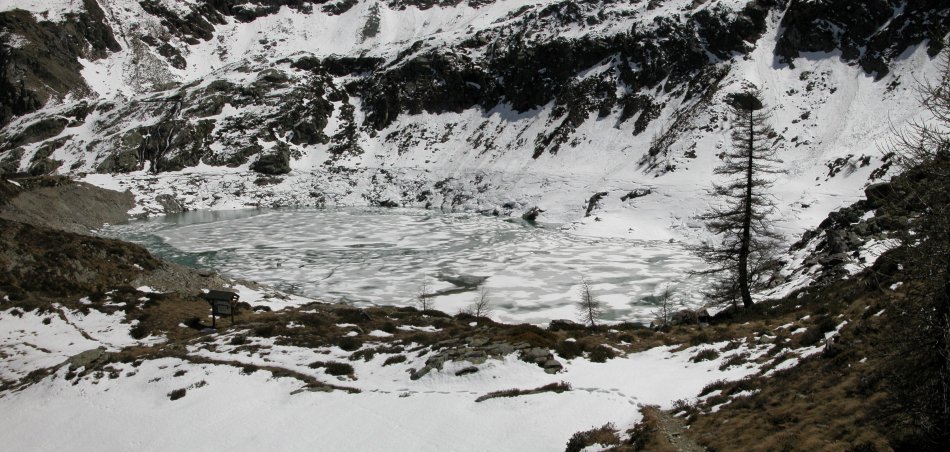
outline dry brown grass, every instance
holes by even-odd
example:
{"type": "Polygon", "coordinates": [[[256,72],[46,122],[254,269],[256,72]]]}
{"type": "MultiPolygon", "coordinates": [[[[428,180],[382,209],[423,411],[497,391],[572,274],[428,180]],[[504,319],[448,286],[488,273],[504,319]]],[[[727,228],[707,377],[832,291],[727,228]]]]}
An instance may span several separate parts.
{"type": "Polygon", "coordinates": [[[615,449],[621,451],[625,450],[642,451],[671,452],[681,452],[671,445],[666,436],[661,425],[659,409],[653,406],[647,406],[640,409],[643,416],[642,420],[632,429],[627,432],[629,436],[624,447],[615,449]]]}
{"type": "MultiPolygon", "coordinates": [[[[879,416],[878,408],[887,397],[887,385],[877,378],[875,370],[883,357],[882,352],[871,345],[869,334],[873,335],[882,319],[863,314],[882,303],[882,295],[858,290],[864,282],[852,281],[828,290],[821,298],[829,301],[820,305],[814,300],[786,300],[793,308],[781,304],[772,310],[772,326],[794,321],[794,328],[805,327],[809,331],[792,338],[795,343],[821,344],[824,340],[824,334],[846,319],[851,323],[843,330],[837,343],[827,348],[826,352],[803,361],[799,366],[768,377],[758,377],[730,383],[718,383],[706,388],[704,394],[719,388],[722,393],[707,400],[700,408],[701,413],[690,417],[690,433],[701,443],[712,451],[739,450],[797,450],[820,451],[863,450],[891,450],[891,440],[900,434],[879,416]],[[735,397],[737,393],[750,390],[757,391],[751,395],[735,397]],[[709,408],[726,402],[716,413],[708,412],[709,408]],[[834,294],[836,298],[828,300],[828,294],[834,294]]],[[[783,347],[776,346],[775,362],[781,360],[783,347]]],[[[779,335],[783,344],[785,335],[779,335]]]]}
{"type": "Polygon", "coordinates": [[[587,447],[597,445],[612,446],[619,446],[621,441],[617,429],[611,422],[598,428],[576,433],[570,438],[564,452],[579,452],[587,447]]]}
{"type": "Polygon", "coordinates": [[[480,402],[496,398],[516,397],[521,396],[539,394],[549,392],[560,393],[571,390],[571,384],[564,382],[548,384],[537,388],[527,390],[517,389],[513,389],[496,391],[485,394],[477,398],[475,401],[480,402]]]}

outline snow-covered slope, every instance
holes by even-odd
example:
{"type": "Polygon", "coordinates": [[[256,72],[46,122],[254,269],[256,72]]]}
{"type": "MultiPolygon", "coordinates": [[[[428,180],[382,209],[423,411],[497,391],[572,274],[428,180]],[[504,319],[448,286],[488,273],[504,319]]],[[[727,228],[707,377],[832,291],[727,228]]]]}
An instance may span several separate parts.
{"type": "Polygon", "coordinates": [[[88,179],[134,190],[144,212],[159,213],[177,204],[191,209],[291,205],[415,205],[519,215],[535,205],[544,210],[541,221],[568,223],[582,233],[652,239],[689,238],[697,232],[691,217],[706,208],[718,154],[729,145],[725,95],[754,84],[772,109],[776,140],[786,173],[779,176],[775,195],[783,209],[785,230],[791,237],[816,224],[828,211],[853,201],[870,178],[886,177],[887,162],[882,150],[893,130],[923,118],[914,95],[916,81],[933,77],[941,30],[945,33],[949,9],[940,2],[922,1],[891,9],[886,2],[731,1],[446,1],[232,2],[220,7],[190,0],[17,2],[3,5],[5,21],[18,24],[3,33],[7,67],[18,67],[46,45],[22,30],[38,27],[69,35],[81,19],[92,22],[74,33],[97,30],[84,46],[59,51],[76,60],[83,85],[50,93],[42,73],[22,72],[30,104],[12,111],[0,136],[0,165],[5,172],[110,173],[88,179]]]}
{"type": "MultiPolygon", "coordinates": [[[[691,346],[660,346],[628,353],[610,346],[617,356],[606,361],[582,355],[567,359],[543,349],[489,342],[483,335],[492,333],[478,321],[468,323],[472,338],[443,341],[432,346],[394,339],[393,334],[347,324],[325,325],[360,343],[359,350],[311,343],[315,320],[327,322],[324,308],[307,323],[257,314],[219,334],[198,334],[183,325],[178,327],[188,339],[166,348],[153,338],[136,342],[123,331],[122,315],[106,316],[93,309],[86,315],[63,307],[60,312],[73,323],[62,324],[53,313],[26,313],[17,318],[14,309],[0,310],[0,343],[33,342],[35,349],[22,352],[31,360],[4,358],[1,397],[0,434],[12,450],[162,450],[186,448],[252,450],[268,447],[284,450],[509,450],[542,451],[560,449],[573,432],[612,423],[624,429],[642,419],[637,407],[651,405],[671,409],[677,400],[693,400],[709,384],[778,372],[822,351],[821,346],[789,348],[779,354],[771,353],[773,340],[797,322],[764,331],[759,337],[691,346]],[[549,372],[524,357],[526,351],[540,351],[559,363],[558,372],[549,372]],[[487,394],[515,389],[527,390],[561,384],[561,391],[491,398],[487,394]],[[260,338],[261,321],[280,326],[280,335],[260,338]],[[349,366],[349,374],[342,375],[314,362],[349,366]],[[497,346],[509,349],[487,357],[476,344],[483,348],[497,346]],[[468,354],[445,359],[454,350],[468,354]]],[[[443,331],[433,326],[401,325],[393,331],[408,331],[422,341],[443,331]]]]}

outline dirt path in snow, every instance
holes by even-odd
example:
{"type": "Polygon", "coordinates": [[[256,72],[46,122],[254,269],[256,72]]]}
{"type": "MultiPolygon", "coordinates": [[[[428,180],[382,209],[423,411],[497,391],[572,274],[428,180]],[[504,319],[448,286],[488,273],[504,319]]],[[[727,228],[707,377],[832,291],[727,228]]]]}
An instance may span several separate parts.
{"type": "Polygon", "coordinates": [[[657,421],[656,426],[659,431],[657,437],[658,440],[666,442],[671,450],[679,452],[702,452],[707,450],[701,446],[688,436],[688,431],[685,427],[684,422],[665,411],[654,408],[649,408],[657,421]]]}

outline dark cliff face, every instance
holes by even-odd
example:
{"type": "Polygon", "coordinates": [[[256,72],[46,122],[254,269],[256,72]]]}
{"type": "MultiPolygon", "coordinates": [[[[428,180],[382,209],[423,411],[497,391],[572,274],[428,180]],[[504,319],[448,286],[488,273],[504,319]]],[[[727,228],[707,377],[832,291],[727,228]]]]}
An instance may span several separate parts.
{"type": "Polygon", "coordinates": [[[909,48],[924,41],[928,41],[928,54],[935,57],[943,47],[943,39],[950,30],[950,8],[945,0],[871,0],[859,2],[840,0],[811,1],[807,0],[791,0],[781,23],[782,29],[776,45],[775,53],[784,63],[791,64],[804,52],[827,52],[840,51],[842,60],[858,63],[867,73],[879,78],[889,73],[889,64],[909,48]]]}
{"type": "Polygon", "coordinates": [[[4,32],[0,46],[0,128],[16,117],[39,109],[52,98],[60,98],[70,93],[82,95],[89,91],[79,72],[82,68],[77,58],[94,60],[121,49],[105,19],[104,14],[95,0],[84,0],[85,12],[77,14],[69,14],[64,22],[58,23],[36,20],[29,12],[18,10],[0,13],[0,31],[4,32]],[[20,45],[12,45],[14,35],[25,42],[20,45]]]}
{"type": "MultiPolygon", "coordinates": [[[[698,2],[647,21],[634,20],[635,13],[615,6],[616,0],[563,1],[545,5],[526,5],[489,26],[445,46],[422,40],[408,43],[392,57],[293,55],[274,64],[249,61],[235,67],[237,71],[258,73],[258,80],[244,84],[221,81],[176,87],[144,101],[117,105],[89,103],[77,115],[72,110],[38,118],[18,130],[0,131],[0,166],[12,169],[25,144],[53,138],[69,124],[82,122],[89,110],[110,111],[108,121],[118,124],[128,117],[152,117],[151,125],[110,133],[92,148],[109,149],[109,157],[99,161],[99,171],[133,171],[150,162],[156,171],[177,170],[200,162],[237,166],[262,153],[269,143],[285,140],[292,145],[329,144],[331,158],[362,153],[357,136],[380,132],[406,114],[460,112],[472,109],[487,111],[500,107],[521,114],[550,106],[552,112],[543,132],[527,139],[535,157],[557,153],[592,114],[601,119],[613,115],[633,135],[643,134],[674,97],[694,104],[709,100],[733,61],[750,53],[767,29],[769,13],[782,16],[775,52],[778,61],[791,66],[805,52],[840,52],[840,57],[881,78],[891,63],[910,47],[926,42],[932,56],[941,49],[940,38],[947,34],[950,6],[939,0],[853,2],[844,0],[751,0],[738,11],[709,2],[698,2]],[[560,37],[559,30],[592,29],[603,23],[630,23],[625,30],[560,37]],[[213,119],[225,105],[257,107],[257,113],[236,118],[213,119]],[[333,114],[344,124],[335,131],[325,130],[333,114]],[[219,155],[210,144],[216,143],[234,152],[219,155]],[[292,70],[274,69],[288,63],[292,70]],[[44,133],[24,136],[30,130],[44,133]]],[[[85,0],[85,10],[59,23],[38,20],[28,12],[16,10],[0,14],[0,127],[69,93],[80,97],[91,94],[80,74],[79,58],[94,60],[121,49],[97,1],[85,0]]],[[[288,8],[311,14],[341,15],[358,4],[353,0],[215,0],[199,3],[182,16],[156,0],[140,0],[141,7],[160,22],[166,40],[150,35],[123,37],[151,48],[169,67],[185,69],[187,48],[215,38],[217,26],[233,21],[250,22],[288,8]]],[[[387,7],[427,9],[462,4],[477,8],[492,0],[387,0],[387,7]]],[[[650,168],[675,138],[675,132],[657,137],[643,163],[650,168]]],[[[45,144],[45,156],[68,143],[68,139],[45,144]]],[[[666,6],[660,1],[647,2],[648,11],[666,6]]],[[[39,158],[37,171],[56,166],[39,158]]],[[[368,20],[362,36],[377,33],[368,20]]]]}
{"type": "Polygon", "coordinates": [[[437,113],[477,107],[488,110],[503,102],[519,113],[554,102],[576,116],[597,110],[602,116],[616,108],[630,109],[639,102],[636,93],[665,81],[670,91],[702,79],[706,72],[735,53],[744,54],[765,30],[765,19],[771,2],[755,0],[737,14],[722,8],[703,9],[694,14],[658,18],[654,23],[613,36],[584,37],[572,40],[560,38],[537,42],[522,39],[531,26],[539,21],[549,21],[552,27],[597,20],[597,8],[584,9],[577,4],[595,4],[601,2],[563,2],[523,14],[521,21],[494,35],[487,33],[476,35],[456,49],[439,49],[394,62],[395,68],[376,71],[361,87],[360,94],[365,100],[368,125],[378,130],[392,123],[400,113],[437,113]],[[581,80],[577,75],[583,71],[602,64],[611,66],[605,75],[594,80],[581,80]],[[485,50],[486,59],[473,61],[464,51],[472,48],[485,50]],[[618,90],[632,93],[623,97],[615,96],[618,90]]]}

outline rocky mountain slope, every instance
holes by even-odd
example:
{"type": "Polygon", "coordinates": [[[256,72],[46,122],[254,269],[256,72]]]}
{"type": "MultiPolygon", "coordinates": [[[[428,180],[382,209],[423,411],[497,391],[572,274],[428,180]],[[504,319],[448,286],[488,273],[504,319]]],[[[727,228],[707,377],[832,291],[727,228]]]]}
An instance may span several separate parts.
{"type": "Polygon", "coordinates": [[[132,189],[136,213],[283,205],[409,205],[515,215],[532,210],[540,221],[567,222],[579,233],[690,241],[702,233],[691,216],[713,202],[706,193],[730,131],[723,98],[752,83],[762,89],[773,115],[774,141],[784,162],[775,193],[789,239],[809,229],[789,253],[789,281],[752,309],[721,314],[707,323],[646,327],[628,322],[589,328],[561,320],[542,326],[499,324],[487,318],[402,307],[333,305],[163,262],[138,245],[75,233],[126,216],[129,194],[105,193],[65,177],[0,178],[0,405],[0,434],[16,449],[177,449],[212,444],[236,449],[429,450],[579,450],[587,446],[635,449],[943,450],[927,442],[930,428],[909,405],[928,395],[910,387],[929,377],[913,359],[908,308],[916,286],[900,248],[878,260],[892,229],[906,228],[914,203],[889,203],[901,182],[867,184],[891,177],[891,157],[881,150],[893,132],[926,117],[914,95],[917,80],[935,79],[950,8],[940,1],[754,0],[586,1],[398,0],[20,0],[0,5],[0,169],[1,173],[68,174],[102,186],[132,189]],[[201,289],[235,289],[242,302],[235,317],[210,330],[201,289]]]}
{"type": "Polygon", "coordinates": [[[888,161],[878,149],[891,131],[921,117],[913,95],[916,80],[932,77],[941,38],[947,35],[950,8],[938,0],[849,2],[757,0],[583,1],[325,1],[60,0],[16,2],[0,12],[4,101],[0,121],[0,166],[4,172],[115,174],[95,181],[134,190],[145,213],[178,208],[224,208],[253,205],[411,205],[519,214],[536,205],[545,211],[541,220],[575,223],[581,232],[648,238],[682,238],[697,234],[689,216],[704,208],[718,153],[728,142],[729,119],[723,104],[724,96],[751,83],[762,89],[773,112],[774,139],[787,170],[778,183],[786,230],[793,235],[821,220],[832,209],[856,200],[867,181],[887,176],[888,161]]]}

